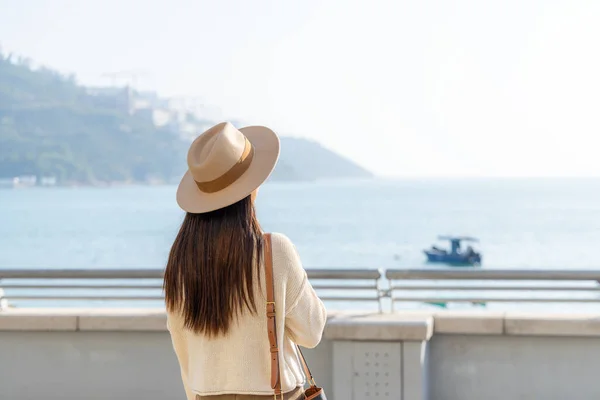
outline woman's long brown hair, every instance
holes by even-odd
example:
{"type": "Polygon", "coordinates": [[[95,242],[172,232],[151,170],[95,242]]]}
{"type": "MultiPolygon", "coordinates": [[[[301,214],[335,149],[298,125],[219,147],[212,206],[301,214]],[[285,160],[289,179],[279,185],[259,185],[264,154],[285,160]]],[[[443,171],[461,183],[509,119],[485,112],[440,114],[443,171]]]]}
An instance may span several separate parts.
{"type": "Polygon", "coordinates": [[[254,300],[254,279],[260,279],[259,269],[261,264],[263,242],[261,229],[257,219],[251,195],[238,202],[220,210],[202,214],[187,213],[170,251],[165,273],[163,287],[165,294],[166,307],[169,312],[178,313],[183,317],[185,327],[197,333],[213,337],[227,333],[236,317],[246,310],[252,313],[257,311],[254,300]]]}

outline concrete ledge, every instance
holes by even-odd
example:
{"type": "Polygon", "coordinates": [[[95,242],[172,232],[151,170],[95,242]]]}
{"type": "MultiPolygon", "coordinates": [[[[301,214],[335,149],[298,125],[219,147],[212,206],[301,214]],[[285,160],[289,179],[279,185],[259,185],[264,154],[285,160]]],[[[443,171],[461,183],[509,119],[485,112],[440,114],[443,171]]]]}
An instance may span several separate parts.
{"type": "Polygon", "coordinates": [[[324,334],[325,338],[333,340],[359,340],[392,341],[404,340],[409,341],[418,341],[429,340],[433,332],[433,318],[429,316],[386,314],[374,314],[370,315],[348,316],[341,316],[331,319],[326,326],[324,334]]]}
{"type": "Polygon", "coordinates": [[[504,332],[504,326],[505,312],[471,311],[466,310],[464,311],[447,311],[434,314],[434,333],[439,334],[466,334],[489,335],[502,335],[504,332]]]}
{"type": "MultiPolygon", "coordinates": [[[[454,335],[495,335],[600,337],[600,313],[588,314],[565,314],[501,312],[478,310],[450,310],[446,311],[408,311],[391,314],[378,314],[359,312],[330,313],[323,337],[329,339],[348,340],[415,341],[428,340],[433,334],[454,335]]],[[[164,309],[80,309],[74,308],[42,309],[15,308],[0,311],[0,331],[166,331],[166,315],[164,309]]]]}
{"type": "Polygon", "coordinates": [[[50,312],[46,310],[32,309],[10,309],[5,311],[0,312],[0,331],[73,331],[77,330],[77,315],[67,312],[58,310],[50,312]]]}
{"type": "Polygon", "coordinates": [[[166,315],[164,310],[146,309],[140,309],[136,310],[100,310],[96,312],[90,312],[82,313],[78,318],[78,330],[83,331],[166,331],[166,315]]]}
{"type": "Polygon", "coordinates": [[[600,314],[577,314],[573,315],[565,314],[559,314],[507,313],[505,317],[505,335],[534,336],[600,336],[600,314]]]}
{"type": "Polygon", "coordinates": [[[164,309],[82,309],[72,308],[38,309],[15,308],[0,311],[0,331],[107,331],[166,331],[166,315],[164,309]]]}

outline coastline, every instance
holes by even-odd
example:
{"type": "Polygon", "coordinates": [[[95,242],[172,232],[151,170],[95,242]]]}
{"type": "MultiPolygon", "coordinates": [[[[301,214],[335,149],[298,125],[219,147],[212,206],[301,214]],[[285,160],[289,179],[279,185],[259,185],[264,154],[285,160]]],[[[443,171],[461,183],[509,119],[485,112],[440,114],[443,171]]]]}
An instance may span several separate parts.
{"type": "MultiPolygon", "coordinates": [[[[175,186],[179,184],[180,178],[167,181],[163,180],[143,181],[122,181],[100,182],[63,182],[50,185],[24,185],[20,184],[16,185],[0,185],[0,190],[4,189],[7,190],[12,189],[16,190],[31,189],[66,188],[110,188],[133,187],[156,187],[175,186]]],[[[372,177],[360,177],[309,179],[269,179],[264,184],[292,184],[297,183],[301,184],[312,183],[333,183],[356,182],[373,182],[381,179],[373,175],[372,177]]]]}

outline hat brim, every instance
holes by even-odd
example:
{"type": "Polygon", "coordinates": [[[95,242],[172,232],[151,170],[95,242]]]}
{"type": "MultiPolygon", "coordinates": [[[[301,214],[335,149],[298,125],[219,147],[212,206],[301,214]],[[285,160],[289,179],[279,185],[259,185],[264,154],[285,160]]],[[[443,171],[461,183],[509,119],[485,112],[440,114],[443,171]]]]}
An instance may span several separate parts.
{"type": "Polygon", "coordinates": [[[250,126],[239,129],[247,138],[254,148],[254,156],[248,169],[233,183],[227,187],[215,193],[207,193],[200,191],[189,170],[185,173],[178,187],[176,196],[178,205],[185,211],[191,213],[206,213],[226,207],[245,198],[266,181],[276,166],[279,157],[280,147],[279,137],[270,129],[262,126],[250,126]]]}

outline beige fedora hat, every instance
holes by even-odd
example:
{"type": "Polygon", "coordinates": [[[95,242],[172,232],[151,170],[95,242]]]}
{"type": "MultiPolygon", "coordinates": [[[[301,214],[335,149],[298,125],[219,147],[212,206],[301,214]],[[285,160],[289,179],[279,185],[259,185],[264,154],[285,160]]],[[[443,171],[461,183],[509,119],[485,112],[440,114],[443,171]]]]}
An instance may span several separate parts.
{"type": "Polygon", "coordinates": [[[271,129],[261,126],[252,126],[236,129],[230,122],[223,122],[209,129],[192,142],[187,156],[188,170],[182,178],[177,191],[177,203],[185,211],[192,213],[205,213],[226,207],[239,201],[248,196],[266,180],[273,170],[278,160],[280,147],[279,138],[271,129]]]}

